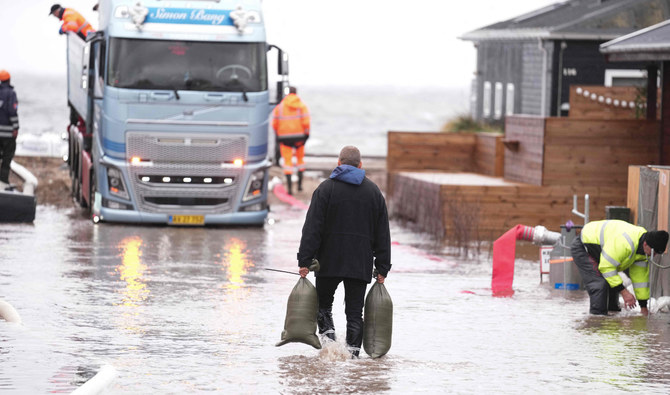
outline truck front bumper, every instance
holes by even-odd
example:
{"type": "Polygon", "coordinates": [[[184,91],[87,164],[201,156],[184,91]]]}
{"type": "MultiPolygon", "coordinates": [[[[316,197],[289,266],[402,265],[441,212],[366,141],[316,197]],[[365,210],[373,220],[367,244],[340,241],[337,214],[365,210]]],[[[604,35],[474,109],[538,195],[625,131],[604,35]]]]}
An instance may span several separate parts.
{"type": "MultiPolygon", "coordinates": [[[[137,211],[127,210],[120,210],[103,207],[101,207],[98,215],[100,221],[107,222],[141,223],[164,224],[173,225],[170,222],[170,215],[155,213],[141,213],[137,211]]],[[[239,212],[223,214],[205,214],[203,226],[212,225],[263,225],[267,216],[269,210],[265,210],[249,212],[239,212]]]]}

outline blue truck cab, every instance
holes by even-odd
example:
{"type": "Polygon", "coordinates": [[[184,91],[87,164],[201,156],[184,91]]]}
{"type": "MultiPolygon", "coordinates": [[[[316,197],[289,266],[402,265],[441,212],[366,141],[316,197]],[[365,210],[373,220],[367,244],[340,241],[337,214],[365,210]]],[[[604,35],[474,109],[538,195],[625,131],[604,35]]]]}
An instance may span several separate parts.
{"type": "Polygon", "coordinates": [[[70,107],[69,146],[68,160],[74,199],[88,209],[93,221],[187,225],[232,224],[262,225],[267,217],[268,171],[274,155],[269,119],[273,107],[288,90],[288,57],[278,46],[267,45],[260,0],[141,0],[104,0],[99,3],[99,28],[84,41],[75,34],[68,34],[68,102],[70,107]],[[276,95],[270,96],[267,54],[275,51],[278,62],[276,95]]]}

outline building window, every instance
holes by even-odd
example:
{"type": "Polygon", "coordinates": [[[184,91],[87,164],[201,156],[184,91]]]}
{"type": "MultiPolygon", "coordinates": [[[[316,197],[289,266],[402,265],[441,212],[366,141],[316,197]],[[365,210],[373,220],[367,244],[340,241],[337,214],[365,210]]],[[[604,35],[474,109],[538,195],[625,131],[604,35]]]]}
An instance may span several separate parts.
{"type": "Polygon", "coordinates": [[[485,83],[484,81],[483,94],[483,117],[486,118],[490,118],[491,114],[491,93],[492,95],[491,87],[491,83],[487,81],[485,83]]]}
{"type": "Polygon", "coordinates": [[[495,108],[494,114],[494,118],[497,119],[501,119],[502,115],[503,95],[503,84],[499,82],[495,82],[495,86],[494,108],[495,108]]]}
{"type": "Polygon", "coordinates": [[[506,97],[505,101],[506,107],[506,115],[513,115],[514,113],[515,88],[513,83],[509,83],[507,84],[506,93],[506,97]]]}
{"type": "Polygon", "coordinates": [[[616,86],[638,86],[642,87],[646,86],[647,74],[646,70],[626,69],[605,69],[605,86],[609,87],[616,86]]]}

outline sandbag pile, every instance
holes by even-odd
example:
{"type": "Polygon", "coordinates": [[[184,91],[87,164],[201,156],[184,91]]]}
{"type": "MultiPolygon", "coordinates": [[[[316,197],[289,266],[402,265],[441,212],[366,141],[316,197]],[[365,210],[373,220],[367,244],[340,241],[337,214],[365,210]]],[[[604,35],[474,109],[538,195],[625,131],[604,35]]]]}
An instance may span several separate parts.
{"type": "Polygon", "coordinates": [[[393,304],[390,296],[383,284],[375,282],[369,291],[366,297],[364,311],[364,324],[363,347],[365,352],[372,358],[378,358],[386,354],[390,350],[392,339],[392,328],[393,304]]]}

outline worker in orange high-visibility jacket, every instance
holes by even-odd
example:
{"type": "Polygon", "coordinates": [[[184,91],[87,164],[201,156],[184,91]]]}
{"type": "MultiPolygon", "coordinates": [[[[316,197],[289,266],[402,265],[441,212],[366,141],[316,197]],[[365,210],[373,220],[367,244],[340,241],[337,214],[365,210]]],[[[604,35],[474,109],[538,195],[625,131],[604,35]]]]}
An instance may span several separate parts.
{"type": "Polygon", "coordinates": [[[51,6],[50,14],[57,18],[63,22],[61,27],[59,30],[59,34],[64,34],[68,32],[74,32],[85,40],[87,35],[95,30],[85,18],[79,13],[73,9],[69,8],[64,8],[59,4],[55,4],[51,6]]]}
{"type": "Polygon", "coordinates": [[[272,126],[275,131],[283,162],[282,168],[286,176],[288,193],[292,194],[293,154],[295,154],[298,173],[298,191],[302,191],[302,186],[303,174],[305,169],[304,156],[305,142],[309,138],[310,128],[310,115],[307,107],[297,95],[297,89],[294,87],[289,87],[289,94],[274,108],[272,126]]]}

